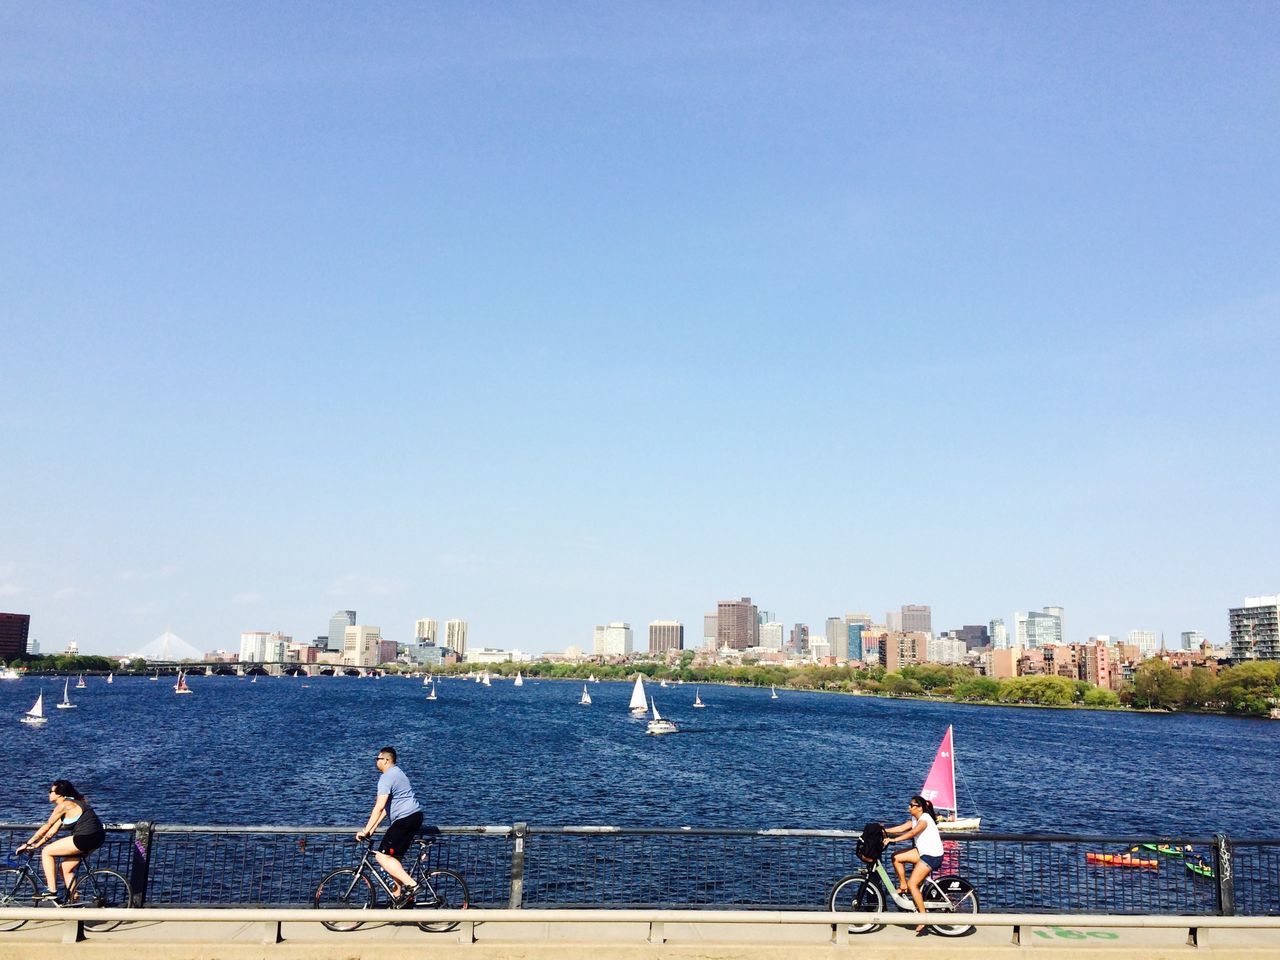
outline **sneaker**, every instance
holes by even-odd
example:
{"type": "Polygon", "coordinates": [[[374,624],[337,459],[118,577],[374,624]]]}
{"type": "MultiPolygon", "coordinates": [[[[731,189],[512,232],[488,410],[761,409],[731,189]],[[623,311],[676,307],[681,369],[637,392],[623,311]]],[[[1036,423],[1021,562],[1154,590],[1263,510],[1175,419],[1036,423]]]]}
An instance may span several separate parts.
{"type": "Polygon", "coordinates": [[[38,903],[50,903],[55,906],[62,906],[62,901],[60,896],[56,891],[47,890],[41,892],[36,895],[35,900],[38,903]]]}
{"type": "Polygon", "coordinates": [[[403,885],[399,894],[395,900],[396,906],[402,908],[412,908],[421,887],[417,884],[411,886],[403,885]]]}

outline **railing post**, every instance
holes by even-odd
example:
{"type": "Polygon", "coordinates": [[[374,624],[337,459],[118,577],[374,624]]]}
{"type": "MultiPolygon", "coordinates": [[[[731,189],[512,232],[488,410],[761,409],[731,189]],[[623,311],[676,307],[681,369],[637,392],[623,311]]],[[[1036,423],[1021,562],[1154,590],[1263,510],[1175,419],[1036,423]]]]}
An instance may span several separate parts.
{"type": "Polygon", "coordinates": [[[129,881],[133,896],[133,902],[130,906],[140,907],[144,905],[146,898],[152,847],[154,839],[154,823],[143,821],[135,824],[129,881]]]}
{"type": "Polygon", "coordinates": [[[528,833],[528,822],[518,822],[513,825],[513,836],[514,840],[511,865],[509,902],[507,906],[511,909],[522,909],[523,897],[523,882],[526,838],[528,833]]]}
{"type": "Polygon", "coordinates": [[[1236,911],[1233,868],[1233,847],[1228,837],[1224,834],[1216,834],[1214,838],[1214,871],[1218,914],[1224,916],[1234,916],[1236,911]]]}

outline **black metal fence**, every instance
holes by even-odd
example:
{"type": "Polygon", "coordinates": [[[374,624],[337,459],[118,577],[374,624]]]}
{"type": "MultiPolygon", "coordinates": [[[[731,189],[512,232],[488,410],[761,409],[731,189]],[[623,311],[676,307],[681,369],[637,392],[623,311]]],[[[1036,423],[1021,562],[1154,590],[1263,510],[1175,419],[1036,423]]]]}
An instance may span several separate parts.
{"type": "MultiPolygon", "coordinates": [[[[667,829],[592,827],[541,827],[518,824],[508,827],[442,827],[432,832],[429,865],[455,869],[466,877],[474,907],[601,907],[823,909],[834,881],[863,867],[853,851],[857,833],[842,831],[667,829]]],[[[964,875],[977,887],[983,910],[1001,912],[1280,915],[1280,840],[1230,842],[1227,838],[1076,837],[982,834],[948,839],[942,872],[964,875]],[[1201,872],[1186,868],[1187,859],[1143,847],[1157,844],[1183,853],[1201,872]],[[1097,862],[1090,854],[1129,857],[1128,861],[1097,862]]],[[[92,857],[96,866],[111,866],[130,877],[138,900],[154,906],[307,905],[319,880],[331,869],[355,863],[361,852],[347,828],[178,826],[142,824],[110,827],[106,845],[92,857]]],[[[35,828],[0,824],[0,844],[10,851],[35,828]]]]}

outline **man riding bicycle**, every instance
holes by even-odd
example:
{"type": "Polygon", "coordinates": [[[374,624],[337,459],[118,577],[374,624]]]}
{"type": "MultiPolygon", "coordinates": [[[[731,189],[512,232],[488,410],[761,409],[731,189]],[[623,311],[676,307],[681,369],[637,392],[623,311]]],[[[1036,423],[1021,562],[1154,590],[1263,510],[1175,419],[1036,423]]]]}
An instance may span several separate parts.
{"type": "Polygon", "coordinates": [[[395,748],[386,745],[378,753],[376,764],[380,774],[377,786],[377,797],[366,826],[356,834],[356,839],[362,841],[370,836],[385,817],[389,817],[390,823],[375,855],[378,863],[398,883],[397,904],[412,904],[418,886],[399,861],[422,826],[423,814],[407,776],[397,765],[398,757],[395,748]]]}

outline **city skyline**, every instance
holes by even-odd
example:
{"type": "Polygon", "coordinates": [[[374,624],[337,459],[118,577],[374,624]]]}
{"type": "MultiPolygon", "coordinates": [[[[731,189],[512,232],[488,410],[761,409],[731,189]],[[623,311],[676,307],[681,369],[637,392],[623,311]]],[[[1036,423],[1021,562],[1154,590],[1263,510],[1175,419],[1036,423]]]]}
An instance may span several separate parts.
{"type": "Polygon", "coordinates": [[[936,630],[972,624],[1061,604],[1070,636],[1199,630],[1220,644],[1241,598],[1280,590],[1276,365],[1280,364],[1280,13],[1270,5],[843,5],[636,4],[582,8],[261,6],[234,2],[199,7],[12,5],[0,13],[0,101],[3,105],[0,324],[6,355],[0,482],[0,609],[28,612],[41,647],[127,652],[170,628],[200,648],[229,648],[246,629],[315,637],[339,606],[406,638],[419,617],[467,619],[476,647],[510,643],[534,652],[590,643],[592,625],[679,618],[690,645],[715,601],[745,596],[821,638],[826,617],[929,602],[936,630]]]}

